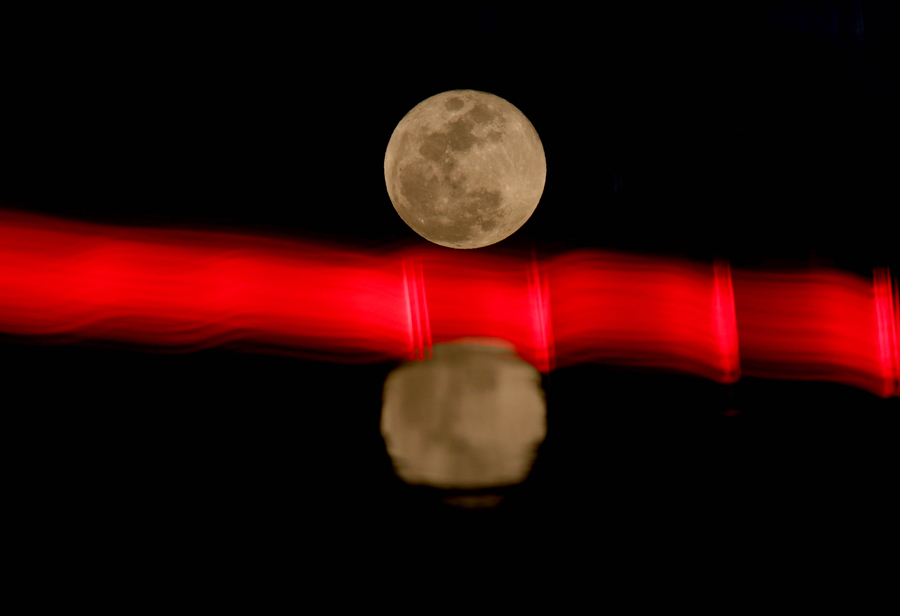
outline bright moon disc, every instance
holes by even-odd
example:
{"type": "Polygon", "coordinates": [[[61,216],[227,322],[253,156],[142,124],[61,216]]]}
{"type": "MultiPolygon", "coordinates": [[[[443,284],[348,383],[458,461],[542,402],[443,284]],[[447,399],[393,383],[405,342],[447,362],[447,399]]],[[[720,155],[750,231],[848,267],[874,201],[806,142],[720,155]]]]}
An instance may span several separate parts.
{"type": "Polygon", "coordinates": [[[493,94],[470,90],[454,90],[435,95],[418,104],[402,119],[393,132],[385,154],[384,168],[387,191],[398,214],[415,232],[433,243],[452,248],[478,248],[499,242],[518,230],[532,215],[542,195],[546,177],[546,162],[542,143],[533,125],[515,106],[493,94]]]}

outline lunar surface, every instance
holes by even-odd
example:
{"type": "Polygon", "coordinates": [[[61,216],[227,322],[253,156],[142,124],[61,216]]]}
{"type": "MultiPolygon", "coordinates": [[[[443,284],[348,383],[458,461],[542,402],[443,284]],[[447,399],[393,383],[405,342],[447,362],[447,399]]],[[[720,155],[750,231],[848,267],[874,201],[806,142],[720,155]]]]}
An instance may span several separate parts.
{"type": "Polygon", "coordinates": [[[397,125],[387,147],[384,164],[387,191],[398,214],[414,231],[429,241],[446,247],[468,249],[491,245],[506,238],[520,228],[534,212],[543,192],[546,176],[546,162],[542,142],[530,121],[512,104],[493,94],[470,90],[453,90],[436,95],[415,106],[397,125]]]}

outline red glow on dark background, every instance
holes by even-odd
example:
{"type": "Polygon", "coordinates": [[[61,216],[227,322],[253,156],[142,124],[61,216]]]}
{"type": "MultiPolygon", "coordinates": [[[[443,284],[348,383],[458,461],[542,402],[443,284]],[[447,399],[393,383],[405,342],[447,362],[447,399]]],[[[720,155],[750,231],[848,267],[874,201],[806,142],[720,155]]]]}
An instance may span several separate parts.
{"type": "Polygon", "coordinates": [[[426,247],[381,252],[226,233],[110,227],[0,211],[0,332],[74,342],[97,339],[187,351],[227,344],[288,349],[305,356],[350,361],[427,359],[432,345],[464,337],[483,336],[510,340],[521,356],[546,374],[554,368],[589,362],[660,369],[697,375],[721,383],[733,383],[743,375],[776,379],[827,380],[858,387],[883,397],[900,395],[899,306],[897,283],[886,269],[876,269],[872,280],[831,268],[807,272],[733,271],[725,260],[712,264],[594,250],[573,251],[540,262],[534,254],[524,257],[426,247]]]}

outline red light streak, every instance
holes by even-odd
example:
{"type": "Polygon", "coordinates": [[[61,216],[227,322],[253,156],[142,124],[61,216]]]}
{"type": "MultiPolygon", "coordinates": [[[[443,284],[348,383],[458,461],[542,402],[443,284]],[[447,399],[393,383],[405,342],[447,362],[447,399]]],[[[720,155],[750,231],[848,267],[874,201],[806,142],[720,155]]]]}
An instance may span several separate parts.
{"type": "Polygon", "coordinates": [[[900,337],[900,290],[897,285],[891,278],[887,268],[877,268],[874,273],[875,296],[880,360],[885,386],[882,396],[900,395],[900,337]]]}
{"type": "Polygon", "coordinates": [[[878,273],[873,281],[849,273],[833,270],[807,272],[734,272],[734,285],[736,313],[741,345],[741,358],[744,374],[765,378],[837,381],[867,390],[881,396],[898,395],[896,367],[890,364],[890,349],[896,348],[896,331],[889,328],[896,323],[896,314],[884,309],[884,301],[878,299],[878,293],[884,294],[878,273]]]}
{"type": "Polygon", "coordinates": [[[428,305],[425,295],[421,261],[416,260],[402,261],[404,285],[407,304],[407,312],[409,320],[410,342],[410,357],[414,360],[427,359],[431,357],[432,341],[431,342],[430,321],[427,309],[428,305]]]}
{"type": "Polygon", "coordinates": [[[877,269],[871,279],[832,269],[798,272],[733,271],[725,260],[711,264],[593,250],[572,251],[543,261],[482,251],[454,251],[431,246],[387,252],[229,233],[108,227],[0,211],[0,332],[68,342],[100,339],[180,351],[230,344],[256,349],[285,350],[309,357],[359,362],[429,358],[433,344],[468,337],[504,338],[513,344],[521,356],[545,373],[562,366],[592,362],[684,372],[731,384],[744,375],[779,379],[830,380],[861,388],[883,397],[900,396],[900,300],[897,285],[886,269],[877,269]]]}
{"type": "Polygon", "coordinates": [[[536,253],[532,250],[532,259],[528,282],[531,312],[534,317],[535,351],[535,365],[542,373],[548,373],[554,368],[555,360],[550,313],[549,292],[546,273],[542,274],[537,258],[536,253]]]}
{"type": "Polygon", "coordinates": [[[740,364],[738,334],[730,266],[727,261],[716,260],[714,264],[714,281],[713,314],[719,350],[724,368],[724,381],[732,383],[737,381],[740,377],[740,364]]]}

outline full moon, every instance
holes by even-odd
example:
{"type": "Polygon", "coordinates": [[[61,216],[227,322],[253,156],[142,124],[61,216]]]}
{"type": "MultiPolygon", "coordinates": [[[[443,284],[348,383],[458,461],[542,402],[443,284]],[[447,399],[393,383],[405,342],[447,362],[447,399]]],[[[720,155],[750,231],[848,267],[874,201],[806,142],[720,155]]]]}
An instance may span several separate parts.
{"type": "Polygon", "coordinates": [[[454,90],[435,95],[419,103],[399,122],[392,135],[385,153],[384,169],[387,191],[395,209],[404,222],[423,238],[445,247],[467,249],[483,247],[503,240],[519,229],[535,211],[543,191],[546,177],[546,162],[542,143],[534,127],[521,111],[504,99],[489,93],[471,90],[454,90]]]}

